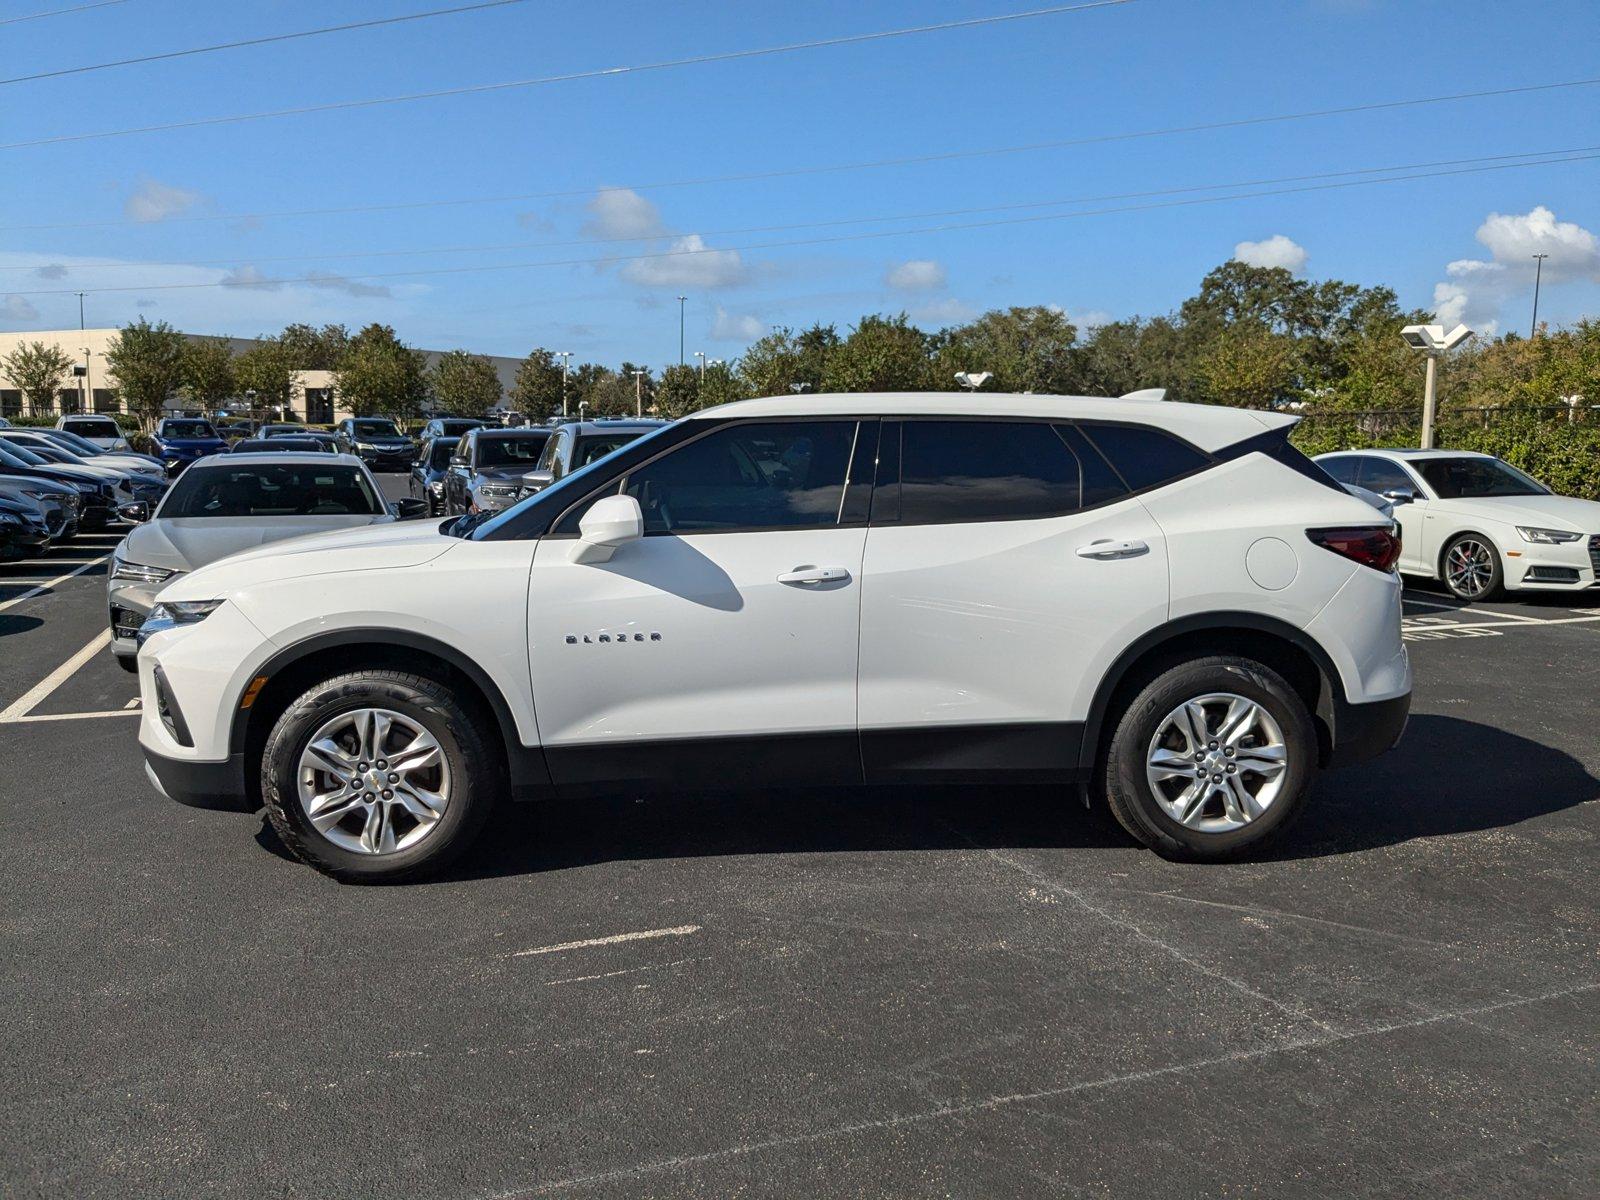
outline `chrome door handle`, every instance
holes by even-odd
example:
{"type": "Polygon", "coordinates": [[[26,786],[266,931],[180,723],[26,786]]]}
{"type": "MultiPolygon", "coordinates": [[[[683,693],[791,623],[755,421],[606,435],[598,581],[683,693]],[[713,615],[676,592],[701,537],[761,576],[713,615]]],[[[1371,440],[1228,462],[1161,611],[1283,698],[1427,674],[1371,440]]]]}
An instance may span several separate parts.
{"type": "Polygon", "coordinates": [[[1079,547],[1076,551],[1077,556],[1090,559],[1111,560],[1135,557],[1149,552],[1149,546],[1142,540],[1129,540],[1115,541],[1107,539],[1101,539],[1087,545],[1079,547]]]}
{"type": "Polygon", "coordinates": [[[844,567],[827,567],[801,566],[777,576],[777,581],[785,584],[811,586],[826,583],[841,582],[850,580],[850,572],[844,567]]]}

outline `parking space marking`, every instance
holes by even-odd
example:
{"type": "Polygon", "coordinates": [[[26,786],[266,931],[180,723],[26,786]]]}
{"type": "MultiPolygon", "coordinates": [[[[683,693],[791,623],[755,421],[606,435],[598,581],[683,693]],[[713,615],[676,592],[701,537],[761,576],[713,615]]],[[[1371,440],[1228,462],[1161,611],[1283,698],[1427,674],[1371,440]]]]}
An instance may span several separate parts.
{"type": "Polygon", "coordinates": [[[0,612],[9,608],[34,597],[106,561],[110,556],[110,551],[99,557],[83,564],[24,593],[0,603],[0,612]]]}
{"type": "Polygon", "coordinates": [[[1519,617],[1509,618],[1509,614],[1485,613],[1501,619],[1489,621],[1457,621],[1442,617],[1412,617],[1402,619],[1402,638],[1407,641],[1502,636],[1504,630],[1600,622],[1600,613],[1573,609],[1584,615],[1549,618],[1519,617]]]}
{"type": "Polygon", "coordinates": [[[514,952],[510,957],[519,957],[562,952],[576,949],[673,936],[683,936],[695,933],[702,928],[698,925],[685,925],[677,927],[631,932],[540,947],[514,952]]]}
{"type": "MultiPolygon", "coordinates": [[[[27,714],[111,642],[111,631],[108,627],[33,687],[0,713],[0,723],[16,723],[28,719],[27,714]]],[[[119,710],[119,716],[125,710],[119,710]]]]}

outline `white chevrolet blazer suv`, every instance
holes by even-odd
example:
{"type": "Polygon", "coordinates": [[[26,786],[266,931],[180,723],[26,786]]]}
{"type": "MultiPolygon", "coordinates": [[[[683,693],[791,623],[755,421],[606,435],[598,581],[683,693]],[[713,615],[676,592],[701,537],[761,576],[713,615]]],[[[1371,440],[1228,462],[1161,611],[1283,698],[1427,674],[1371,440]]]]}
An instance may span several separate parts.
{"type": "Polygon", "coordinates": [[[1397,742],[1407,717],[1412,677],[1401,637],[1396,528],[1287,444],[1292,417],[1156,401],[1010,395],[851,394],[752,400],[712,409],[656,430],[503,512],[320,534],[233,556],[180,577],[164,589],[140,633],[141,741],[150,779],[167,797],[202,807],[264,807],[281,840],[310,865],[345,881],[406,880],[438,869],[471,843],[496,801],[613,791],[1023,781],[1103,803],[1135,838],[1174,858],[1234,857],[1281,830],[1302,807],[1319,769],[1379,754],[1397,742]]]}

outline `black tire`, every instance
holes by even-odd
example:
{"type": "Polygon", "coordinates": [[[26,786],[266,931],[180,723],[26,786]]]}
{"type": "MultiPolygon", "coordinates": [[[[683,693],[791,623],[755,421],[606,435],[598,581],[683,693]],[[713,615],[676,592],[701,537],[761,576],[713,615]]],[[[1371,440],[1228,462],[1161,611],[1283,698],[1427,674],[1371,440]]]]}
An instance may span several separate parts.
{"type": "Polygon", "coordinates": [[[264,807],[274,831],[296,857],[323,873],[347,883],[394,883],[414,881],[439,872],[472,844],[504,789],[501,748],[481,731],[492,717],[475,704],[464,704],[451,687],[427,677],[399,671],[371,669],[346,673],[316,684],[288,706],[275,723],[263,750],[261,782],[264,807]],[[382,854],[360,853],[337,846],[314,827],[300,806],[297,776],[301,754],[317,729],[341,713],[372,707],[394,711],[421,725],[439,743],[451,780],[450,798],[436,828],[414,846],[382,854]]]}
{"type": "Polygon", "coordinates": [[[1316,774],[1319,744],[1312,718],[1304,702],[1281,676],[1263,664],[1243,657],[1219,655],[1173,664],[1147,683],[1123,709],[1110,734],[1102,760],[1100,784],[1111,814],[1131,836],[1166,857],[1190,861],[1227,861],[1257,849],[1282,832],[1302,810],[1316,774]],[[1158,729],[1170,714],[1189,701],[1215,692],[1241,696],[1264,708],[1281,729],[1288,759],[1280,790],[1263,813],[1241,827],[1224,832],[1193,830],[1169,815],[1159,804],[1146,772],[1147,757],[1158,729]]]}
{"type": "Polygon", "coordinates": [[[1456,598],[1467,603],[1488,601],[1497,598],[1502,592],[1504,580],[1504,567],[1499,553],[1490,538],[1471,532],[1465,532],[1452,539],[1447,545],[1440,559],[1440,579],[1447,591],[1456,598]],[[1487,555],[1489,570],[1488,583],[1479,591],[1473,592],[1459,588],[1450,576],[1451,554],[1465,543],[1473,543],[1481,547],[1487,555]]]}

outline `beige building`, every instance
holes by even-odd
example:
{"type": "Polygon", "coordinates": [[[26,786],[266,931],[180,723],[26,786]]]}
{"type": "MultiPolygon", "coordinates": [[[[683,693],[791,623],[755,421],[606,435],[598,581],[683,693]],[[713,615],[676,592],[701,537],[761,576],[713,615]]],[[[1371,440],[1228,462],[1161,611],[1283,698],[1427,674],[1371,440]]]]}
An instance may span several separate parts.
{"type": "MultiPolygon", "coordinates": [[[[27,332],[0,332],[0,416],[44,416],[80,412],[125,413],[115,377],[105,362],[106,350],[119,332],[118,328],[27,332]],[[25,402],[21,392],[5,373],[4,360],[23,345],[39,342],[59,347],[75,363],[78,373],[67,380],[47,410],[25,402]]],[[[286,415],[313,423],[331,423],[351,415],[340,403],[331,371],[306,371],[297,373],[290,392],[290,413],[286,415]]],[[[521,359],[488,355],[506,393],[511,389],[521,359]]],[[[237,355],[257,344],[256,339],[225,338],[237,355]]],[[[443,351],[423,351],[431,367],[443,351]]],[[[242,395],[236,401],[241,409],[248,404],[242,395]]],[[[181,400],[173,398],[174,412],[181,408],[181,400]]],[[[203,335],[184,334],[197,340],[203,335]]]]}

